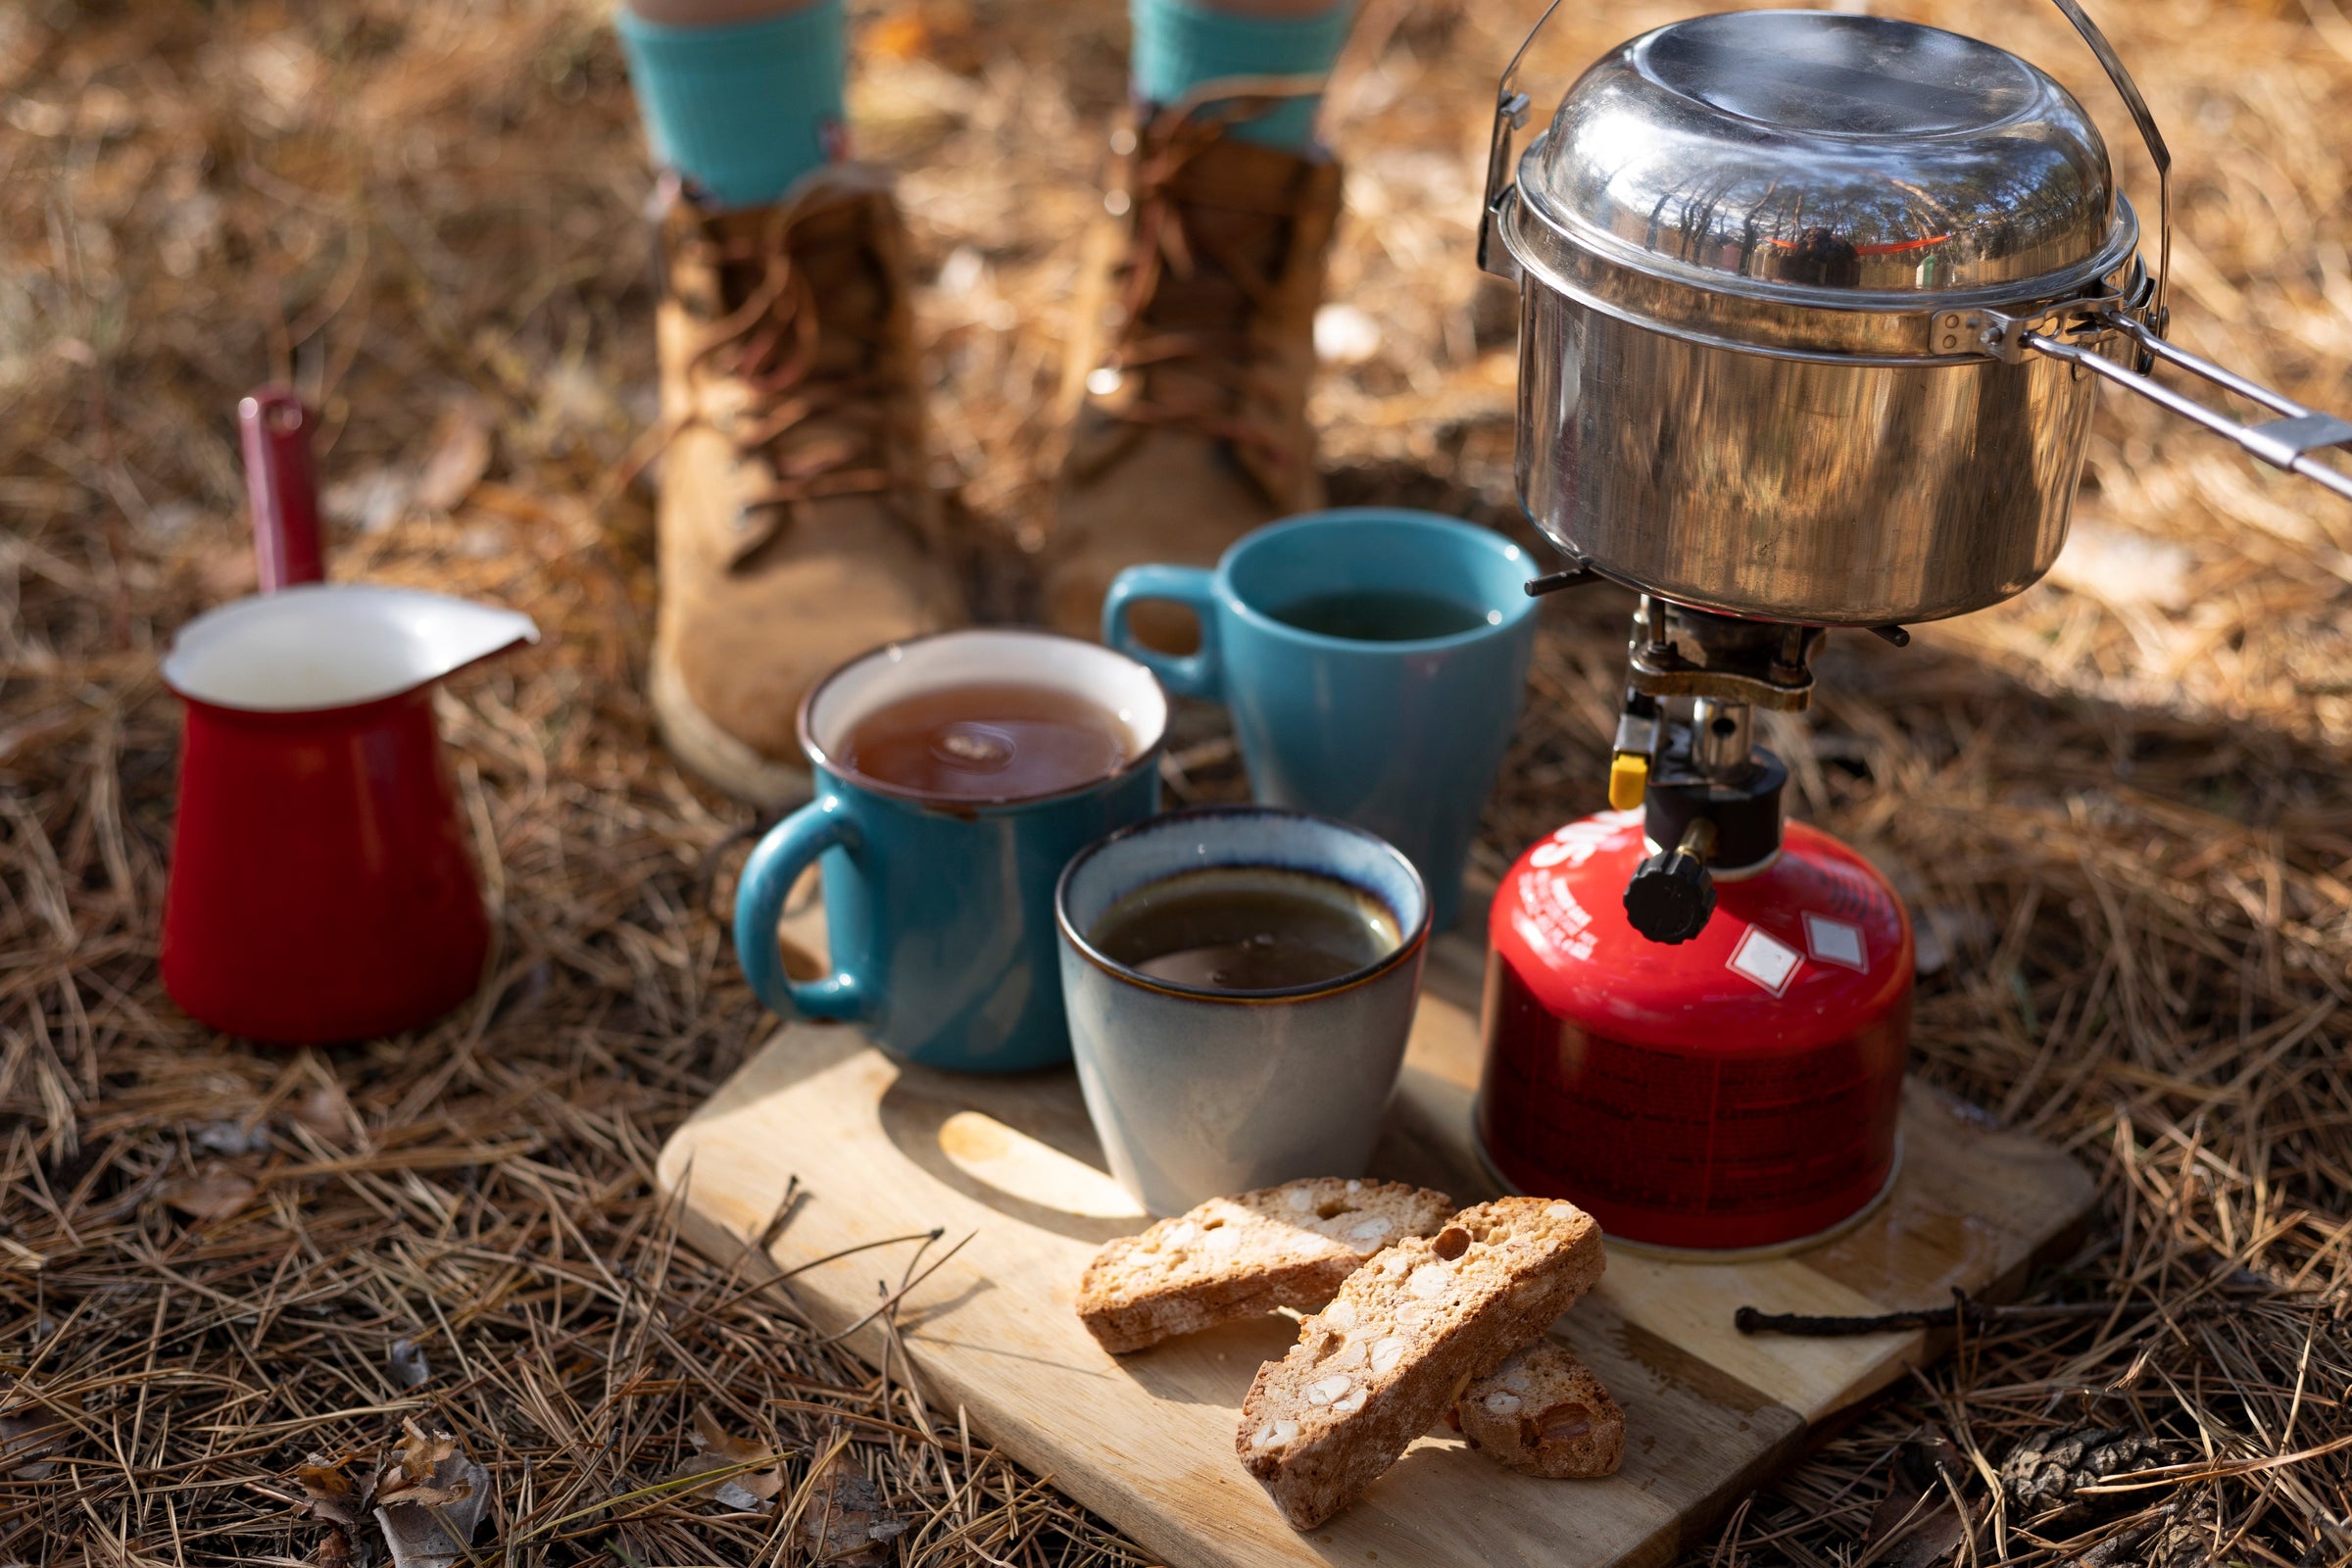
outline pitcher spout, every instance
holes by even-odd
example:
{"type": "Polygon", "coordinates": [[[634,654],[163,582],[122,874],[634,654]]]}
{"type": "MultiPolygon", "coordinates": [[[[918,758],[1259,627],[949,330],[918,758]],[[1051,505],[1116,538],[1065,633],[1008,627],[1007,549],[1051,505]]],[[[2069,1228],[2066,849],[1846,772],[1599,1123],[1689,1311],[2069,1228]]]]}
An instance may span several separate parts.
{"type": "Polygon", "coordinates": [[[323,710],[378,701],[411,691],[480,661],[539,639],[536,625],[527,614],[425,591],[367,585],[305,585],[244,600],[205,613],[181,627],[161,669],[167,685],[181,697],[225,709],[269,712],[323,710]]]}

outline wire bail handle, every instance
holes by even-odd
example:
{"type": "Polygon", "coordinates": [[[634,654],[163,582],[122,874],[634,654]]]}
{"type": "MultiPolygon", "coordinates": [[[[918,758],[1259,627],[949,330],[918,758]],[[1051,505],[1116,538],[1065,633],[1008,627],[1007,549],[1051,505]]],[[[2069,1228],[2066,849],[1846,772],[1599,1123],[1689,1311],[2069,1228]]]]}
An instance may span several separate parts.
{"type": "Polygon", "coordinates": [[[2093,53],[2127,108],[2154,163],[2159,178],[2158,254],[2153,292],[2140,318],[2160,338],[2169,328],[2169,270],[2172,241],[2171,153],[2144,98],[2114,46],[2078,0],[2053,0],[2093,53]]]}
{"type": "Polygon", "coordinates": [[[1562,1],[1550,0],[1510,60],[1499,78],[1479,230],[1477,260],[1482,270],[1516,281],[1519,275],[1515,262],[1494,256],[1492,245],[1493,224],[1504,197],[1512,185],[1511,167],[1516,131],[1524,126],[1530,103],[1529,96],[1514,85],[1524,58],[1562,1]]]}
{"type": "MultiPolygon", "coordinates": [[[[2158,253],[2153,291],[2142,319],[2160,338],[2169,327],[2169,275],[2172,241],[2171,153],[2141,91],[2109,39],[2078,0],[2053,0],[2093,53],[2124,103],[2152,159],[2159,176],[2158,253]]],[[[1478,263],[1482,270],[1514,279],[1517,266],[1494,255],[1492,244],[1493,225],[1512,181],[1511,169],[1516,131],[1524,127],[1530,104],[1528,95],[1516,87],[1516,78],[1527,54],[1562,2],[1550,0],[1511,58],[1498,80],[1479,229],[1478,263]]]]}

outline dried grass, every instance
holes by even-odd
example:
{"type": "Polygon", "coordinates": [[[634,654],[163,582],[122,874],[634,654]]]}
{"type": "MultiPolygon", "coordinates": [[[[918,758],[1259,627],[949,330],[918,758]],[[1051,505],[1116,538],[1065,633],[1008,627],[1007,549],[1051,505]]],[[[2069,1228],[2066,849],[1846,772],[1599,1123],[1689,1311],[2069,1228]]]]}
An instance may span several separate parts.
{"type": "MultiPolygon", "coordinates": [[[[1134,1551],[918,1399],[808,1334],[784,1295],[685,1250],[649,1194],[652,1152],[766,1027],[732,966],[709,862],[749,819],[681,783],[654,742],[639,691],[652,592],[648,497],[612,481],[651,407],[646,175],[615,50],[586,3],[51,4],[0,14],[0,1563],[332,1562],[296,1469],[312,1453],[371,1477],[411,1420],[453,1432],[494,1479],[484,1562],[804,1562],[821,1460],[838,1446],[910,1526],[895,1549],[906,1563],[1126,1563],[1134,1551]],[[549,634],[542,649],[456,683],[443,705],[498,908],[499,951],[477,1003],[422,1036],[321,1053],[266,1054],[210,1036],[169,1005],[153,977],[176,719],[154,663],[173,625],[248,583],[228,408],[265,376],[291,376],[326,414],[339,576],[435,584],[529,608],[549,634]],[[489,473],[440,514],[415,483],[471,405],[495,437],[489,473]],[[707,1496],[727,1470],[760,1510],[707,1496]]],[[[1869,850],[1901,885],[1945,962],[1924,981],[1915,1044],[1924,1070],[2099,1169],[2107,1196],[2098,1237],[2034,1298],[2115,1311],[1992,1320],[1693,1547],[1710,1564],[1912,1562],[1936,1539],[1976,1562],[2342,1563],[2352,1481],[2352,805],[2343,783],[2352,729],[2352,514],[2112,398],[2098,424],[2081,547],[2059,580],[1895,652],[1839,639],[1814,714],[1775,728],[1803,811],[1869,850]],[[2038,1522],[1991,1480],[2023,1441],[2088,1423],[2162,1440],[2096,1508],[2038,1522]]],[[[922,257],[941,470],[1004,561],[1035,543],[1041,424],[1102,120],[1120,95],[1123,22],[1108,0],[929,0],[873,18],[854,113],[866,150],[901,165],[922,257]]],[[[1371,0],[1331,103],[1351,206],[1333,279],[1378,339],[1317,393],[1338,496],[1431,503],[1498,520],[1509,483],[1509,323],[1467,261],[1490,81],[1531,7],[1371,0]]],[[[2322,407],[2352,408],[2352,24],[2338,0],[2143,0],[2098,8],[2172,133],[2181,174],[2180,336],[2322,407]]],[[[1626,606],[1601,592],[1551,608],[1524,735],[1487,834],[1494,858],[1595,803],[1626,606]]],[[[2018,0],[1886,7],[1993,38],[2047,64],[2096,106],[2132,179],[2146,168],[2056,11],[2018,0]]],[[[1563,18],[1548,79],[1637,28],[1698,8],[1598,1],[1563,18]]],[[[1213,736],[1190,753],[1187,790],[1231,790],[1234,765],[1213,736]]],[[[875,1250],[876,1280],[905,1280],[923,1238],[875,1250]]]]}

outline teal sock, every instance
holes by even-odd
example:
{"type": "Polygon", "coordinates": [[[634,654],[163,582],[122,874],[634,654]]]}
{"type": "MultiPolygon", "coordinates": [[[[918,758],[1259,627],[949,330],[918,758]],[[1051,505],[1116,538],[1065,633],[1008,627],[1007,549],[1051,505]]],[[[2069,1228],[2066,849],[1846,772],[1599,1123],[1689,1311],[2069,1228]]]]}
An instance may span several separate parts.
{"type": "MultiPolygon", "coordinates": [[[[1264,18],[1215,10],[1192,0],[1130,0],[1133,35],[1131,74],[1141,98],[1154,104],[1170,104],[1200,84],[1234,76],[1326,74],[1338,58],[1353,19],[1353,0],[1342,0],[1325,11],[1298,17],[1264,18]]],[[[1259,117],[1235,123],[1232,135],[1266,145],[1300,150],[1310,141],[1320,96],[1293,98],[1259,117]]]]}
{"type": "Polygon", "coordinates": [[[845,32],[843,0],[820,0],[805,9],[748,22],[688,28],[649,23],[621,5],[614,21],[629,63],[632,85],[656,159],[695,184],[719,208],[743,208],[776,201],[804,174],[836,156],[844,117],[845,32]]]}

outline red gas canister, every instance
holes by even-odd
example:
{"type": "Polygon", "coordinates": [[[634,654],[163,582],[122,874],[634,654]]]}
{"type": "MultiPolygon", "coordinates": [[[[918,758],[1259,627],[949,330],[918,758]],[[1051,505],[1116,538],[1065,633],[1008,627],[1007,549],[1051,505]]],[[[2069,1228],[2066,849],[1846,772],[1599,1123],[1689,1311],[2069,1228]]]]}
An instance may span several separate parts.
{"type": "Polygon", "coordinates": [[[1670,1249],[1740,1250],[1785,1245],[1833,1228],[1869,1206],[1891,1180],[1913,984],[1914,940],[1900,900],[1868,861],[1824,832],[1788,822],[1779,855],[1748,875],[1717,876],[1715,912],[1695,938],[1670,946],[1643,938],[1629,922],[1622,899],[1645,849],[1642,810],[1605,812],[1567,825],[1530,849],[1507,873],[1492,906],[1478,1131],[1490,1164],[1522,1193],[1567,1198],[1590,1210],[1612,1237],[1670,1249]]]}

